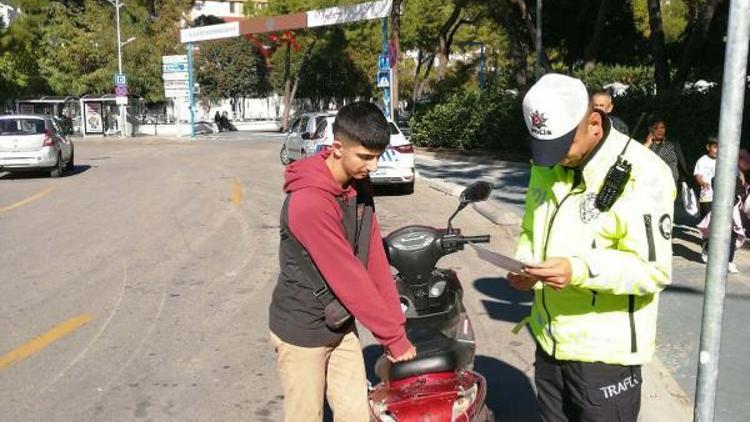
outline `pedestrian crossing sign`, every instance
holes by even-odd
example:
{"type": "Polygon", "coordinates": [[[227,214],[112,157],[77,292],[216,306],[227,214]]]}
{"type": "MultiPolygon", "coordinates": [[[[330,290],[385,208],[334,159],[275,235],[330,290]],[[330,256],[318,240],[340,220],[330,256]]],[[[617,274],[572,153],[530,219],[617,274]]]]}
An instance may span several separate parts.
{"type": "Polygon", "coordinates": [[[377,87],[380,88],[389,88],[390,86],[390,71],[388,70],[384,70],[386,71],[382,71],[378,72],[377,81],[377,87]]]}

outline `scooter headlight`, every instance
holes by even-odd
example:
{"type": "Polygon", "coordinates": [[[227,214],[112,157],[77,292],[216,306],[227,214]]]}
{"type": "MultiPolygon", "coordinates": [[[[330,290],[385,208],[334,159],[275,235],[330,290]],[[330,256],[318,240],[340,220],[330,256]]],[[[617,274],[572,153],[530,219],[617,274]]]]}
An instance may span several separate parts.
{"type": "Polygon", "coordinates": [[[376,402],[370,401],[371,408],[375,417],[377,421],[384,422],[398,422],[396,418],[390,413],[387,405],[383,402],[376,402]]]}
{"type": "Polygon", "coordinates": [[[476,399],[478,391],[479,385],[475,383],[472,387],[468,388],[469,389],[459,391],[458,396],[453,405],[452,414],[452,421],[454,421],[460,416],[465,414],[472,405],[476,399]]]}

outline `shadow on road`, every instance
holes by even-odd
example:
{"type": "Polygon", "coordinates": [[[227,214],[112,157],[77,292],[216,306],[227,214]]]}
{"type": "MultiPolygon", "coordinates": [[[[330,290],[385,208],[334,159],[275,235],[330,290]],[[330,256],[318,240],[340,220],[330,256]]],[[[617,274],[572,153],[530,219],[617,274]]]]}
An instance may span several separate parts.
{"type": "Polygon", "coordinates": [[[407,196],[411,194],[405,192],[405,187],[400,185],[374,185],[374,192],[376,197],[381,196],[407,196]]]}
{"type": "Polygon", "coordinates": [[[679,239],[699,245],[702,243],[702,238],[699,232],[695,229],[689,227],[679,226],[675,226],[673,230],[673,236],[675,239],[679,239]]]}
{"type": "Polygon", "coordinates": [[[513,322],[518,322],[529,315],[533,298],[533,292],[529,291],[519,291],[510,286],[505,278],[500,277],[498,278],[483,278],[477,279],[474,283],[474,287],[480,292],[495,300],[482,300],[482,303],[491,319],[513,322]]]}
{"type": "Polygon", "coordinates": [[[680,244],[673,244],[673,256],[678,256],[683,258],[689,261],[698,263],[702,263],[701,256],[700,252],[691,249],[684,245],[680,244]]]}
{"type": "MultiPolygon", "coordinates": [[[[49,178],[49,171],[20,171],[22,172],[4,173],[0,172],[0,179],[5,180],[23,180],[43,178],[49,178]]],[[[75,165],[73,169],[65,171],[61,177],[72,177],[87,171],[93,166],[87,165],[75,165]]]]}
{"type": "Polygon", "coordinates": [[[508,421],[535,422],[540,420],[534,389],[526,375],[517,369],[495,358],[480,355],[476,356],[474,369],[485,377],[487,384],[487,405],[494,413],[497,421],[508,421]]]}

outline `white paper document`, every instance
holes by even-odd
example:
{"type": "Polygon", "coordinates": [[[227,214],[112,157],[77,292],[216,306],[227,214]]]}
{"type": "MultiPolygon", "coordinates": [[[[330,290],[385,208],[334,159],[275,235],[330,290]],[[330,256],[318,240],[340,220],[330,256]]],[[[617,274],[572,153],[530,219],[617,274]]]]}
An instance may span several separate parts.
{"type": "Polygon", "coordinates": [[[502,268],[511,272],[520,274],[523,272],[523,268],[535,267],[535,264],[528,264],[510,257],[497,253],[478,245],[472,243],[471,245],[476,251],[479,258],[496,266],[502,268]]]}

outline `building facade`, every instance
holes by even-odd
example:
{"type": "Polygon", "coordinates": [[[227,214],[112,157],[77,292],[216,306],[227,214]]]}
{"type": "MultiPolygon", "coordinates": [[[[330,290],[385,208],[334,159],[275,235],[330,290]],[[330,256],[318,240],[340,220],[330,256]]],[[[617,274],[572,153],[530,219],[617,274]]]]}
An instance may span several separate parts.
{"type": "Polygon", "coordinates": [[[6,27],[10,26],[17,17],[18,11],[12,6],[8,4],[0,2],[0,27],[6,27]]]}
{"type": "Polygon", "coordinates": [[[245,7],[251,7],[260,10],[268,7],[268,0],[259,0],[251,1],[237,0],[215,1],[199,1],[195,2],[190,15],[190,20],[193,20],[202,15],[210,16],[210,15],[222,18],[230,17],[235,18],[240,18],[253,13],[245,13],[245,7]]]}

